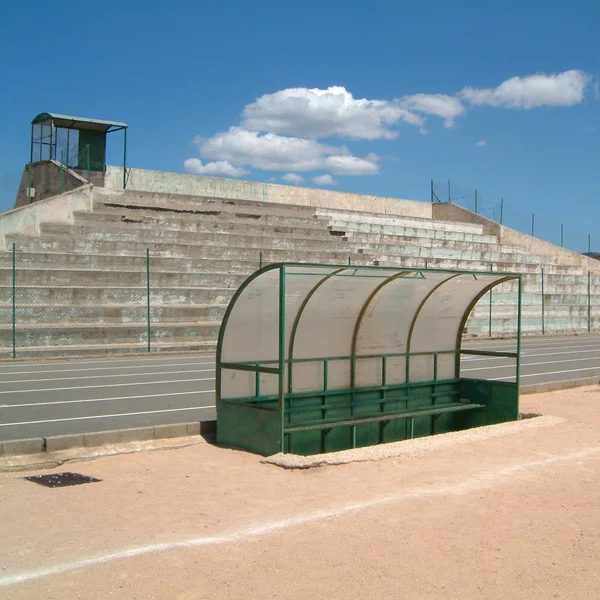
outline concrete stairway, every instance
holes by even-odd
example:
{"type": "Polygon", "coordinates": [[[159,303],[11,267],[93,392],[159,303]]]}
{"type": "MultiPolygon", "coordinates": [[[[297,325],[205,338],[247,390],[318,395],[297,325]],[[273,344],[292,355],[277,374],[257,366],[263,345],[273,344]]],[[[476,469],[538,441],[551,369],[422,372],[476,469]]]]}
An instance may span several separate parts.
{"type": "MultiPolygon", "coordinates": [[[[464,210],[463,220],[369,213],[351,210],[136,191],[89,187],[12,211],[0,217],[1,235],[4,250],[0,253],[0,356],[7,358],[13,353],[13,243],[15,248],[15,324],[17,357],[41,357],[153,351],[214,351],[221,319],[231,296],[243,280],[263,263],[286,261],[333,264],[373,265],[436,269],[523,272],[523,332],[541,333],[542,268],[544,272],[545,333],[585,331],[600,327],[600,263],[563,250],[555,254],[544,247],[534,253],[516,235],[511,243],[503,243],[490,225],[464,210]],[[593,271],[589,278],[591,317],[588,313],[588,271],[593,271]]],[[[489,293],[475,308],[466,328],[469,336],[510,335],[516,330],[516,285],[504,284],[492,293],[491,318],[489,293]]]]}

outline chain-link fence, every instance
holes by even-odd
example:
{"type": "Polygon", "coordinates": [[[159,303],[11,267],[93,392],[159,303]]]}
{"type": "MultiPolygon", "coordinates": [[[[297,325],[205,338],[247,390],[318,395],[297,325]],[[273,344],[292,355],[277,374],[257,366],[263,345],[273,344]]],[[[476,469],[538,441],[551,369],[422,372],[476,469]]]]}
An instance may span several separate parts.
{"type": "Polygon", "coordinates": [[[446,181],[437,181],[431,180],[431,202],[451,202],[510,228],[580,253],[600,252],[600,238],[565,225],[544,214],[523,211],[515,208],[502,198],[498,199],[490,199],[474,189],[457,185],[450,180],[446,181]]]}
{"type": "Polygon", "coordinates": [[[97,254],[76,254],[77,238],[67,238],[57,243],[66,244],[73,253],[52,253],[59,248],[46,247],[47,253],[29,252],[14,245],[0,255],[0,272],[2,280],[0,287],[0,355],[5,358],[16,358],[174,351],[214,352],[219,327],[228,302],[243,280],[260,266],[260,253],[234,264],[219,257],[216,249],[212,261],[170,256],[164,252],[141,251],[137,256],[119,254],[119,242],[95,241],[97,254]]]}
{"type": "MultiPolygon", "coordinates": [[[[42,358],[108,354],[174,352],[215,352],[219,326],[229,301],[244,279],[262,265],[277,259],[270,251],[253,251],[244,258],[233,261],[224,248],[203,248],[203,259],[194,258],[193,253],[182,251],[182,255],[174,256],[172,251],[151,251],[136,243],[140,254],[124,253],[123,242],[108,242],[99,234],[94,241],[86,240],[87,252],[93,244],[94,253],[78,253],[77,231],[72,231],[70,236],[59,236],[34,252],[15,244],[0,255],[0,357],[5,358],[42,358]]],[[[587,274],[559,274],[540,268],[539,272],[524,274],[523,297],[523,332],[527,334],[592,332],[600,329],[600,277],[587,274]]],[[[514,284],[504,284],[480,300],[467,323],[467,335],[481,337],[509,336],[517,331],[515,289],[503,289],[514,284]]],[[[50,229],[68,226],[52,225],[50,229]]]]}

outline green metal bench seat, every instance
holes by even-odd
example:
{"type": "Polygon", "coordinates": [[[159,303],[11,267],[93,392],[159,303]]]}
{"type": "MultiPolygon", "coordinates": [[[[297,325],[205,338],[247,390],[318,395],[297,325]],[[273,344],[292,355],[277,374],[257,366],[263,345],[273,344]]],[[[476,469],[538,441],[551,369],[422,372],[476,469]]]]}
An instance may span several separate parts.
{"type": "Polygon", "coordinates": [[[346,427],[365,423],[384,422],[401,419],[412,419],[423,416],[438,416],[442,414],[472,410],[485,409],[485,405],[481,404],[456,402],[392,413],[379,413],[375,415],[358,415],[342,418],[322,419],[308,422],[289,425],[285,425],[285,433],[310,430],[322,430],[340,427],[346,427]]]}

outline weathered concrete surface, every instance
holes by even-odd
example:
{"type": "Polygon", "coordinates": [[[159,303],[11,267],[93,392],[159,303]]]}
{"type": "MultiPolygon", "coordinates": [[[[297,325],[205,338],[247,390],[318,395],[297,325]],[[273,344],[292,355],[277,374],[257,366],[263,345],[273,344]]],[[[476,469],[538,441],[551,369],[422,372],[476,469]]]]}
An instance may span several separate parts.
{"type": "Polygon", "coordinates": [[[70,224],[73,222],[73,215],[75,211],[83,212],[92,210],[92,187],[88,185],[59,195],[19,207],[0,215],[0,243],[3,249],[6,249],[6,235],[19,235],[32,236],[40,233],[40,224],[50,222],[70,224]]]}
{"type": "MultiPolygon", "coordinates": [[[[318,207],[339,208],[349,210],[358,210],[388,214],[405,215],[426,218],[431,218],[432,214],[431,203],[418,201],[340,192],[335,191],[239,180],[225,179],[203,176],[137,169],[128,169],[127,190],[184,194],[220,198],[253,200],[257,201],[318,207]]],[[[105,178],[105,188],[123,189],[123,167],[108,166],[105,178]]]]}
{"type": "MultiPolygon", "coordinates": [[[[35,190],[34,195],[31,199],[31,204],[58,195],[62,187],[62,192],[68,192],[88,183],[80,174],[73,170],[61,168],[60,163],[54,160],[47,160],[34,163],[31,166],[31,187],[35,190]]],[[[30,203],[28,198],[29,176],[29,164],[26,164],[22,175],[15,202],[15,208],[28,205],[30,203]]]]}

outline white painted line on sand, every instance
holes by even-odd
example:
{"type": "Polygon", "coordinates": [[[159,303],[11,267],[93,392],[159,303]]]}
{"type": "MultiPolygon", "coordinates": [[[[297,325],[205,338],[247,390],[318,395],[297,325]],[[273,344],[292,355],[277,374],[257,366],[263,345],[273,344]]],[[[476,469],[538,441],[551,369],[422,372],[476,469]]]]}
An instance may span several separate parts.
{"type": "Polygon", "coordinates": [[[256,537],[275,534],[285,530],[334,518],[338,518],[394,503],[414,501],[429,498],[467,494],[492,487],[496,482],[525,474],[536,469],[590,458],[600,453],[600,447],[591,447],[581,451],[514,465],[500,469],[496,469],[450,484],[429,488],[419,488],[394,494],[323,510],[314,511],[295,517],[274,521],[267,521],[219,535],[172,541],[128,548],[75,561],[55,565],[40,569],[9,574],[0,577],[0,587],[18,584],[50,576],[63,574],[75,570],[154,553],[242,542],[256,537]]]}
{"type": "Polygon", "coordinates": [[[4,424],[0,424],[0,427],[11,426],[18,426],[36,424],[83,420],[124,417],[153,414],[198,410],[203,410],[211,408],[215,408],[215,404],[210,406],[191,407],[158,410],[154,411],[146,411],[104,415],[95,415],[46,420],[30,421],[4,424]]]}

